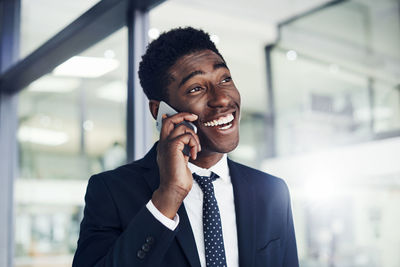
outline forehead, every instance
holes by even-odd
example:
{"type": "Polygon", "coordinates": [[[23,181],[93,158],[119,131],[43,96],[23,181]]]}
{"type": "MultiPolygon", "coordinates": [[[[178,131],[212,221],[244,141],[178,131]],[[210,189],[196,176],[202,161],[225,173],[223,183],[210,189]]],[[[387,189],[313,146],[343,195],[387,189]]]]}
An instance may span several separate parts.
{"type": "Polygon", "coordinates": [[[185,55],[178,59],[176,63],[171,67],[169,72],[172,76],[176,78],[179,76],[198,70],[207,71],[211,71],[215,64],[225,63],[223,59],[219,55],[214,52],[210,50],[201,50],[203,51],[194,52],[190,54],[185,55]]]}

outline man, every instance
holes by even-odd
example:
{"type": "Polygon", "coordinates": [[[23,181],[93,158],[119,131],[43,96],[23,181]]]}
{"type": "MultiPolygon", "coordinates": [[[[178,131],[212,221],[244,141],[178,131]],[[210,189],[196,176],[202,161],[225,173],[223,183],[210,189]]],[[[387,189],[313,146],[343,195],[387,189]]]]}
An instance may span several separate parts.
{"type": "Polygon", "coordinates": [[[282,180],[227,159],[226,153],[235,149],[239,141],[240,95],[234,84],[225,61],[207,34],[202,31],[191,28],[178,28],[163,34],[149,45],[140,65],[139,74],[141,84],[148,98],[151,113],[156,119],[161,99],[180,112],[172,116],[164,116],[159,140],[144,158],[113,170],[93,176],[89,182],[85,199],[86,205],[73,266],[169,266],[173,267],[182,266],[242,266],[297,267],[298,263],[296,246],[289,194],[285,184],[282,180]],[[197,133],[182,123],[185,119],[197,127],[197,133]],[[186,144],[190,150],[190,158],[182,152],[186,144]]]}

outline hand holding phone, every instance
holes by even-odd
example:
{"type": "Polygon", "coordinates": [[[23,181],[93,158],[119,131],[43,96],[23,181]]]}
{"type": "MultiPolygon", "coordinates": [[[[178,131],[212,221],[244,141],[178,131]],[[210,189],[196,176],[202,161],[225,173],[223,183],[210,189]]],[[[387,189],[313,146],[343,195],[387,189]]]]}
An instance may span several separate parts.
{"type": "Polygon", "coordinates": [[[190,122],[199,119],[197,115],[186,112],[178,112],[164,102],[158,102],[157,128],[160,132],[160,139],[157,148],[157,163],[159,168],[160,178],[160,184],[158,189],[153,192],[152,201],[156,208],[167,217],[172,219],[176,214],[184,199],[192,188],[193,183],[193,179],[191,171],[188,167],[188,161],[191,159],[196,160],[198,152],[201,151],[201,148],[196,126],[190,122]]]}
{"type": "MultiPolygon", "coordinates": [[[[174,115],[178,113],[177,111],[170,106],[165,102],[164,101],[160,101],[157,117],[156,122],[156,127],[159,132],[161,132],[162,124],[162,119],[163,114],[165,114],[169,117],[174,115]]],[[[196,133],[197,133],[197,127],[192,123],[188,121],[184,121],[174,126],[176,127],[182,124],[191,129],[196,133]]],[[[185,145],[183,152],[186,156],[191,156],[190,151],[189,145],[185,145]]]]}

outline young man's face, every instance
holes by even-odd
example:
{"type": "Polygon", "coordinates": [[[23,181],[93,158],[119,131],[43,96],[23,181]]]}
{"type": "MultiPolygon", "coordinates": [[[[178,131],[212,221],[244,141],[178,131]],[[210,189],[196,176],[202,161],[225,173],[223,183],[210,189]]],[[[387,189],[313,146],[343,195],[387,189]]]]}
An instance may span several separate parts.
{"type": "Polygon", "coordinates": [[[210,152],[226,153],[235,149],[239,141],[240,94],[234,84],[229,70],[220,56],[210,50],[205,50],[182,56],[171,68],[169,72],[174,79],[168,87],[168,103],[179,111],[184,111],[194,113],[199,117],[195,123],[203,152],[210,152]]]}

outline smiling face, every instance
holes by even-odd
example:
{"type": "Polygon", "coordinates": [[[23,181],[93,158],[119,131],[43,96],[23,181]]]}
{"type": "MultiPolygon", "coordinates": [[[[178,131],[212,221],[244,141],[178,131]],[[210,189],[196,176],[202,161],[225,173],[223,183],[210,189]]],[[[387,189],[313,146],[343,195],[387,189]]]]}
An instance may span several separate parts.
{"type": "Polygon", "coordinates": [[[217,153],[226,153],[235,149],[239,141],[240,95],[232,80],[230,72],[222,58],[210,50],[203,50],[183,56],[170,68],[169,73],[173,79],[168,87],[168,103],[173,107],[179,111],[184,111],[196,114],[199,118],[195,123],[198,129],[198,134],[202,148],[201,155],[217,153]]]}

